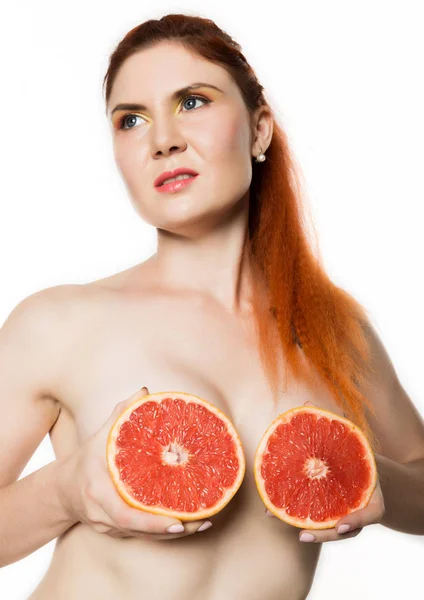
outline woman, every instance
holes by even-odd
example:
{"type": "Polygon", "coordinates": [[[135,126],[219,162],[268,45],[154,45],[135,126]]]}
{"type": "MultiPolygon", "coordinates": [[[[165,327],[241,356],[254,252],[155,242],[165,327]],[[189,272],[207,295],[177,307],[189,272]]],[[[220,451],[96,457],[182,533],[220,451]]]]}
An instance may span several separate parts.
{"type": "Polygon", "coordinates": [[[158,21],[148,21],[128,33],[112,54],[106,78],[106,112],[110,122],[116,161],[138,214],[158,229],[158,252],[143,263],[87,285],[53,287],[28,297],[15,308],[2,328],[0,343],[4,390],[0,397],[16,398],[0,434],[4,444],[13,448],[12,458],[1,469],[0,501],[8,522],[1,525],[0,564],[10,564],[58,537],[51,566],[31,599],[139,598],[190,599],[305,598],[310,590],[322,542],[356,537],[365,525],[378,522],[407,533],[423,533],[423,508],[419,490],[424,474],[424,428],[362,306],[329,280],[309,239],[300,199],[300,187],[285,137],[263,95],[263,90],[236,43],[208,19],[169,14],[158,21]],[[107,433],[119,413],[140,394],[169,389],[194,393],[214,403],[232,419],[243,441],[248,466],[242,487],[228,506],[208,522],[182,523],[129,508],[118,496],[107,473],[104,453],[107,433]],[[277,415],[312,398],[315,404],[356,421],[372,444],[381,476],[369,506],[342,519],[334,529],[316,532],[315,543],[302,543],[299,529],[266,517],[252,475],[253,455],[264,430],[277,415]],[[20,469],[48,431],[57,460],[17,483],[20,469]],[[176,175],[175,169],[194,176],[161,189],[162,180],[176,175]],[[394,423],[393,413],[402,416],[402,440],[394,423]],[[348,534],[337,531],[340,524],[351,525],[348,534]]]}

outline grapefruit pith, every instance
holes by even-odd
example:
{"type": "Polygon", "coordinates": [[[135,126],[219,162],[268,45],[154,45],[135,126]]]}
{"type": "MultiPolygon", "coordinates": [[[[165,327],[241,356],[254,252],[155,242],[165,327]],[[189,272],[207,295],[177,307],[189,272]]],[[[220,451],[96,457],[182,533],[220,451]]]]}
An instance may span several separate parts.
{"type": "Polygon", "coordinates": [[[275,419],[264,433],[255,454],[254,467],[254,477],[259,494],[268,510],[283,521],[296,527],[312,529],[326,529],[334,527],[339,519],[366,506],[369,502],[377,482],[377,468],[372,450],[362,431],[351,421],[325,409],[307,406],[290,409],[275,419]]]}
{"type": "Polygon", "coordinates": [[[214,515],[227,505],[240,487],[245,473],[245,460],[242,443],[236,430],[229,418],[214,405],[195,395],[178,392],[156,392],[137,400],[120,414],[110,431],[107,442],[107,463],[110,474],[120,496],[130,505],[138,509],[187,521],[199,520],[214,515]]]}

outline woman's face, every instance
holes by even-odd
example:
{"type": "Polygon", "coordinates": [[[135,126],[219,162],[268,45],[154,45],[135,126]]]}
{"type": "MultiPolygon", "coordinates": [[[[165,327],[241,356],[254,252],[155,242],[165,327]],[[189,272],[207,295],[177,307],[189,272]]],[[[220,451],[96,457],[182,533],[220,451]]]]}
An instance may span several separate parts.
{"type": "Polygon", "coordinates": [[[126,60],[121,67],[114,82],[107,109],[111,125],[115,159],[137,211],[145,221],[161,229],[178,232],[202,229],[226,220],[225,214],[248,192],[252,174],[252,132],[248,113],[239,90],[225,69],[191,53],[176,43],[163,42],[153,47],[140,51],[126,60]],[[154,186],[155,179],[165,171],[170,171],[180,167],[192,168],[200,175],[179,192],[159,193],[154,186]],[[188,91],[176,99],[171,96],[175,91],[198,82],[216,86],[219,90],[204,86],[188,91]],[[112,114],[113,109],[120,103],[142,105],[142,108],[118,109],[112,114]]]}

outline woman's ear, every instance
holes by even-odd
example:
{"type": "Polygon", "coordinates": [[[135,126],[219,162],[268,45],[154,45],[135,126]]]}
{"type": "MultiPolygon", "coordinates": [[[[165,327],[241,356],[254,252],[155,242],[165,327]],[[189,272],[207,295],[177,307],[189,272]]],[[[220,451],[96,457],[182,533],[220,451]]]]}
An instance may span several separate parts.
{"type": "Polygon", "coordinates": [[[262,152],[265,153],[271,142],[274,125],[274,119],[271,110],[267,105],[263,105],[256,110],[253,120],[253,135],[252,156],[255,157],[262,152]]]}

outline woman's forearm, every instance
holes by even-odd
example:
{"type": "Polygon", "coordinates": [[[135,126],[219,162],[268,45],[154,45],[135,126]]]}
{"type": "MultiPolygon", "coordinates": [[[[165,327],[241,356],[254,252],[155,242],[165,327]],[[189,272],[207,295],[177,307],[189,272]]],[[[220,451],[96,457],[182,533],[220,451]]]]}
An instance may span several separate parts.
{"type": "Polygon", "coordinates": [[[65,461],[56,460],[10,485],[0,489],[0,568],[13,563],[27,556],[58,536],[76,523],[66,510],[63,500],[62,478],[65,461]]]}
{"type": "Polygon", "coordinates": [[[385,512],[381,524],[389,528],[405,533],[420,535],[424,535],[424,459],[417,460],[409,463],[401,464],[377,453],[375,456],[385,505],[385,512]]]}

